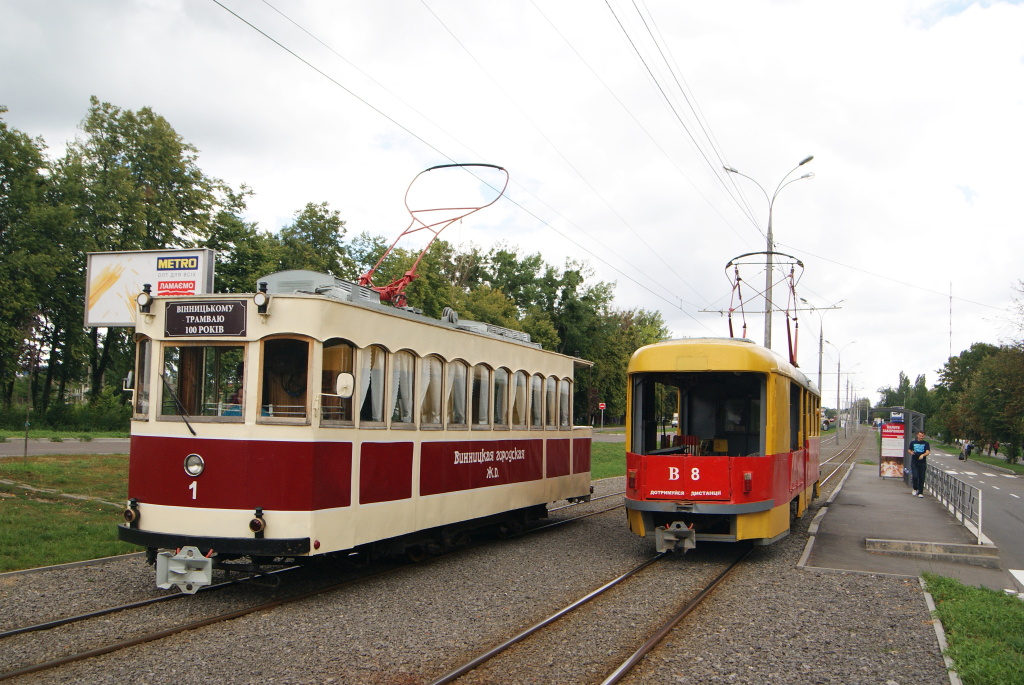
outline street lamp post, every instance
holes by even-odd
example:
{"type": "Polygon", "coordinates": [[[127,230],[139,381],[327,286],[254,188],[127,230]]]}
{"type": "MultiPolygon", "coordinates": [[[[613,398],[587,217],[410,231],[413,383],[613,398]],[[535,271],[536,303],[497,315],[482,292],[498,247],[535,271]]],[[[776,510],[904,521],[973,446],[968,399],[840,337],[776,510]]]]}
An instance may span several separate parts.
{"type": "Polygon", "coordinates": [[[819,316],[819,343],[818,366],[818,389],[821,393],[823,389],[822,380],[822,369],[823,347],[824,340],[823,335],[823,318],[830,310],[838,308],[841,303],[845,302],[844,298],[824,308],[818,308],[811,304],[804,298],[799,299],[819,316]]]}
{"type": "Polygon", "coordinates": [[[788,181],[786,179],[801,166],[813,160],[813,154],[804,159],[784,176],[770,197],[763,187],[756,180],[732,167],[722,166],[726,172],[735,174],[751,180],[761,190],[768,202],[769,211],[767,229],[767,265],[765,295],[765,320],[764,347],[771,349],[772,290],[773,284],[773,255],[774,249],[772,219],[774,201],[784,187],[796,181],[814,177],[813,171],[788,181]]]}
{"type": "Polygon", "coordinates": [[[837,399],[836,416],[840,426],[836,426],[836,444],[838,445],[839,428],[841,427],[842,421],[840,411],[840,406],[841,387],[842,383],[841,378],[841,353],[844,348],[854,343],[857,341],[852,341],[840,348],[826,339],[824,342],[832,346],[837,351],[837,399]]]}

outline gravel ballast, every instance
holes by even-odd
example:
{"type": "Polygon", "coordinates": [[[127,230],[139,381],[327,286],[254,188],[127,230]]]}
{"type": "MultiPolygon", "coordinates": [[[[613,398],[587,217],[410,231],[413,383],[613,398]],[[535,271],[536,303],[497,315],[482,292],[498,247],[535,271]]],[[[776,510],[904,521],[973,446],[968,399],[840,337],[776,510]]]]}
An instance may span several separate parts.
{"type": "MultiPolygon", "coordinates": [[[[545,617],[653,555],[653,543],[629,534],[622,508],[549,531],[508,540],[494,541],[357,583],[324,596],[19,679],[28,682],[230,683],[425,683],[545,617]]],[[[823,498],[800,521],[791,535],[770,547],[757,548],[744,566],[627,677],[629,683],[870,683],[881,685],[949,682],[922,591],[917,579],[797,569],[810,522],[823,498]]],[[[672,607],[682,603],[721,569],[729,548],[708,546],[657,563],[601,604],[587,607],[537,641],[515,647],[497,663],[463,678],[464,683],[600,683],[612,666],[630,654],[672,607]]],[[[153,570],[137,557],[101,565],[0,577],[0,625],[7,628],[164,593],[153,586],[153,570]]],[[[225,599],[201,594],[140,612],[133,620],[151,630],[163,629],[187,615],[274,591],[249,587],[225,599]]],[[[4,640],[1,650],[6,667],[41,660],[49,638],[38,634],[4,640]]],[[[622,490],[623,478],[596,482],[597,494],[622,490]]],[[[611,498],[582,507],[599,510],[617,501],[611,498]]],[[[556,519],[580,513],[571,509],[553,514],[556,519]]],[[[124,630],[109,621],[115,634],[124,630]]]]}

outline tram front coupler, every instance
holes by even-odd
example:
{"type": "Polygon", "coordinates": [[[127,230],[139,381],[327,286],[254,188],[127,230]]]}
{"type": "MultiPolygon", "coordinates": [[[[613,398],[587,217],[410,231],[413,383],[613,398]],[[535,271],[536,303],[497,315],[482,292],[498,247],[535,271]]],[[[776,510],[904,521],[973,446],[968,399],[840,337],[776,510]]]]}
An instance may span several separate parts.
{"type": "Polygon", "coordinates": [[[191,546],[185,546],[175,553],[169,551],[161,552],[157,555],[156,564],[156,574],[157,586],[162,589],[169,589],[176,586],[185,594],[195,594],[199,589],[212,583],[212,574],[213,560],[203,555],[198,548],[191,546]]]}
{"type": "Polygon", "coordinates": [[[696,547],[696,531],[690,526],[680,521],[676,521],[666,526],[658,526],[655,530],[656,549],[659,554],[669,551],[680,551],[685,552],[696,547]]]}

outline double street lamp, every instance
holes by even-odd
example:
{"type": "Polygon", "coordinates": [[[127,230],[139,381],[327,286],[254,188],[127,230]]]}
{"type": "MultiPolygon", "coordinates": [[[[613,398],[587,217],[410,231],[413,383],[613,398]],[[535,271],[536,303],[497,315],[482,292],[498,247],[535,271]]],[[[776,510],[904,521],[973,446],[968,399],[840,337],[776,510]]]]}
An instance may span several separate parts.
{"type": "Polygon", "coordinates": [[[773,255],[774,249],[772,219],[774,201],[782,189],[793,182],[814,177],[813,172],[807,173],[799,177],[787,180],[800,167],[813,160],[813,155],[807,157],[783,177],[770,197],[767,192],[756,180],[732,167],[722,166],[726,172],[738,175],[750,180],[761,190],[768,202],[769,211],[767,229],[767,265],[765,295],[765,322],[764,345],[767,348],[771,349],[772,290],[773,282],[773,255]]]}

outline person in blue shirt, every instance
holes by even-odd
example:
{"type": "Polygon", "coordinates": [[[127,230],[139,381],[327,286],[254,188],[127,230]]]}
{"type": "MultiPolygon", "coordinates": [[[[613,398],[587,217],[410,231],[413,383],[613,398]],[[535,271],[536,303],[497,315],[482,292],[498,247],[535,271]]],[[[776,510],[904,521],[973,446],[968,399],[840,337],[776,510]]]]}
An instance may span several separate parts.
{"type": "Polygon", "coordinates": [[[927,467],[927,457],[930,453],[930,444],[924,439],[925,433],[920,431],[917,434],[917,438],[909,443],[908,452],[911,457],[911,470],[913,491],[912,494],[923,498],[923,491],[927,467]]]}

